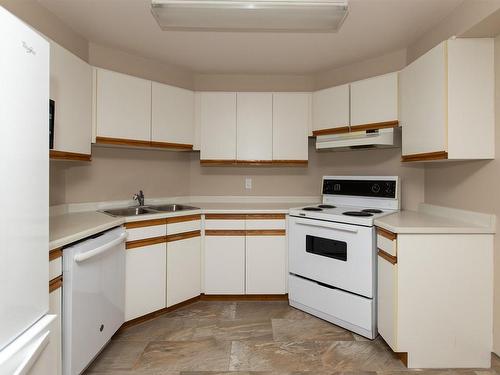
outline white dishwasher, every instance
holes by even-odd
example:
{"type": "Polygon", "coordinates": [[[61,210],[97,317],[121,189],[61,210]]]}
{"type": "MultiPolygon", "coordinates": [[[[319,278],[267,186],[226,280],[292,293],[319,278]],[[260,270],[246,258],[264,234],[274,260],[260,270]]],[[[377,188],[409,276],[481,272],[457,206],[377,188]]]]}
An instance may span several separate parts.
{"type": "Polygon", "coordinates": [[[125,290],[125,242],[127,234],[123,227],[117,227],[82,241],[63,250],[63,322],[62,326],[63,334],[63,375],[76,375],[81,374],[124,322],[125,290]]]}

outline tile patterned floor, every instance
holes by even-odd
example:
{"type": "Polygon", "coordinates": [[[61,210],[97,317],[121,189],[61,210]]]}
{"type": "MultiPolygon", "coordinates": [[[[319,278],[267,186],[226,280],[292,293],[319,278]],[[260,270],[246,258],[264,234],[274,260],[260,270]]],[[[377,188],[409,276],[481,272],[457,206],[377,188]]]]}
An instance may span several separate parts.
{"type": "Polygon", "coordinates": [[[471,370],[455,370],[411,371],[405,368],[381,338],[371,341],[288,306],[287,302],[207,302],[201,301],[139,325],[127,329],[116,335],[84,375],[301,375],[411,375],[414,371],[421,375],[500,375],[500,358],[493,356],[491,369],[471,370]]]}

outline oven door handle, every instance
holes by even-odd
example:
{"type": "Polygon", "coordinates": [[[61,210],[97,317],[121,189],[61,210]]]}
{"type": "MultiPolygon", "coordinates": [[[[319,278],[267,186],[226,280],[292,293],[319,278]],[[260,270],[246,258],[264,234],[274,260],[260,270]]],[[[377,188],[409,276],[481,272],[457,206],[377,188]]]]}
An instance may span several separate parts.
{"type": "Polygon", "coordinates": [[[337,230],[352,233],[357,233],[358,231],[359,230],[354,227],[346,226],[345,225],[337,224],[330,222],[328,222],[328,223],[316,220],[313,221],[309,220],[297,219],[295,222],[300,225],[315,227],[319,227],[324,228],[337,230]]]}

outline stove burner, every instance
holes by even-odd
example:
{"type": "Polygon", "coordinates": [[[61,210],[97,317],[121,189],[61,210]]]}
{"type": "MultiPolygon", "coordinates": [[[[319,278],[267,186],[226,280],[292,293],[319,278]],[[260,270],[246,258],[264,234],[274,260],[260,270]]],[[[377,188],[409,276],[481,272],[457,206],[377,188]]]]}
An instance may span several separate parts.
{"type": "Polygon", "coordinates": [[[319,208],[323,208],[328,209],[336,208],[336,206],[327,204],[322,204],[318,205],[319,208]]]}
{"type": "Polygon", "coordinates": [[[310,211],[322,211],[322,208],[316,207],[306,207],[301,210],[310,211]]]}
{"type": "Polygon", "coordinates": [[[346,211],[348,212],[343,212],[343,215],[349,216],[364,217],[369,217],[374,215],[371,213],[360,211],[346,211]]]}
{"type": "Polygon", "coordinates": [[[363,209],[362,212],[375,214],[382,213],[383,211],[379,209],[363,209]]]}

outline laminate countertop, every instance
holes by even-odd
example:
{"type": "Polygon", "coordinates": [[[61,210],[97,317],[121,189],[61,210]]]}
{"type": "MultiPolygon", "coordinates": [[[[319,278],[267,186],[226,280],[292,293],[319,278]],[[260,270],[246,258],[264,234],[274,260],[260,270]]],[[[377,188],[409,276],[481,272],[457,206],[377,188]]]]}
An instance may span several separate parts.
{"type": "Polygon", "coordinates": [[[136,216],[124,217],[114,217],[100,212],[92,211],[85,212],[65,213],[50,216],[50,236],[49,250],[59,248],[127,222],[139,221],[197,214],[224,213],[237,213],[241,214],[252,213],[279,213],[286,214],[290,208],[298,207],[318,204],[309,202],[251,203],[223,203],[189,202],[184,204],[191,205],[198,209],[175,212],[154,213],[136,216]]]}
{"type": "Polygon", "coordinates": [[[68,213],[50,216],[49,229],[49,250],[56,249],[112,228],[121,225],[125,222],[125,218],[114,217],[98,212],[90,212],[68,213]]]}
{"type": "Polygon", "coordinates": [[[404,210],[375,220],[375,225],[393,233],[408,234],[494,234],[496,230],[496,216],[492,215],[426,204],[421,204],[417,211],[404,210]]]}

